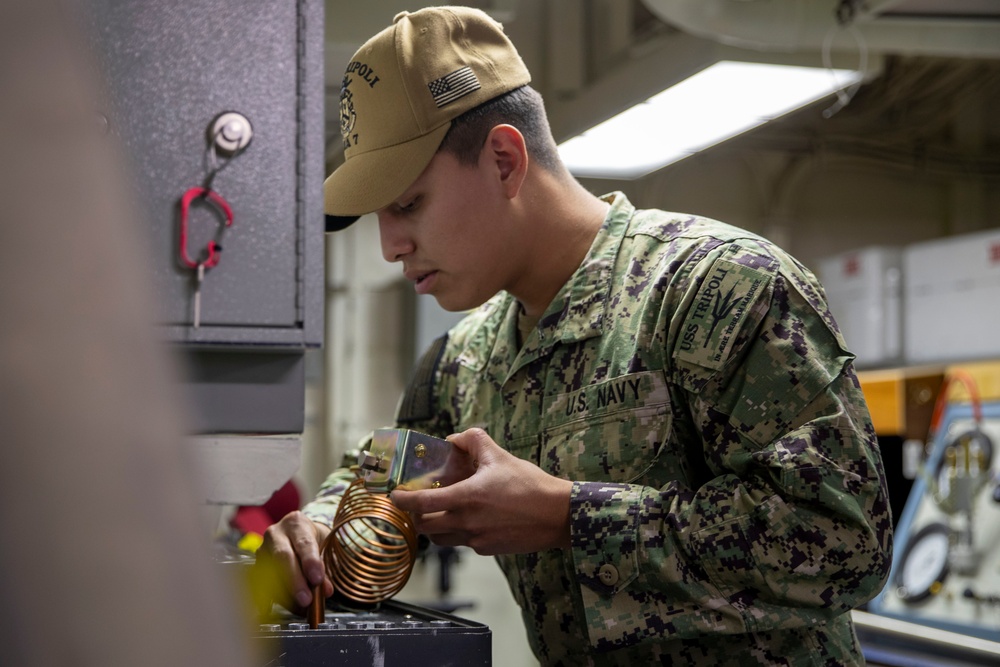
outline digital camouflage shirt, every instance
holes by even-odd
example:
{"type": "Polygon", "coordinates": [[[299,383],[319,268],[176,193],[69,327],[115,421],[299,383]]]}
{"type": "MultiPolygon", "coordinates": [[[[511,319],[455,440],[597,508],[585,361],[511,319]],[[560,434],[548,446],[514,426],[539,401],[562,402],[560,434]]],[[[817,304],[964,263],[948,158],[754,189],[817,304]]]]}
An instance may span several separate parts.
{"type": "MultiPolygon", "coordinates": [[[[475,426],[483,427],[498,444],[556,476],[572,480],[570,549],[497,557],[522,612],[530,643],[542,665],[841,665],[864,664],[848,611],[876,595],[887,578],[891,557],[891,519],[883,470],[874,430],[846,347],[827,308],[823,291],[809,271],[768,241],[728,225],[700,217],[633,208],[621,193],[610,194],[611,209],[587,256],[522,345],[518,345],[518,304],[508,293],[499,294],[459,324],[426,354],[416,380],[400,405],[399,425],[442,437],[475,426]]],[[[338,478],[335,474],[307,511],[319,519],[331,511],[338,478]]]]}

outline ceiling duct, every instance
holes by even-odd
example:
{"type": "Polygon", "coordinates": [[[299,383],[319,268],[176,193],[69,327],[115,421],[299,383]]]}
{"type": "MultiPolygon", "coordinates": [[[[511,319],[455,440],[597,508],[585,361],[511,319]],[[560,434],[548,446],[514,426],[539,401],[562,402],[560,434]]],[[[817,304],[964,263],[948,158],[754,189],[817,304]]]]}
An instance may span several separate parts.
{"type": "MultiPolygon", "coordinates": [[[[842,0],[642,0],[648,9],[664,21],[692,35],[747,49],[792,52],[821,49],[832,32],[840,28],[837,16],[842,0]]],[[[926,55],[958,57],[999,58],[1000,51],[1000,3],[978,4],[984,8],[982,15],[969,13],[955,14],[952,0],[922,0],[921,7],[940,10],[918,14],[906,14],[907,0],[869,0],[863,3],[845,3],[858,9],[853,22],[868,49],[885,54],[926,55]]],[[[852,38],[833,40],[833,48],[857,48],[852,38]]]]}

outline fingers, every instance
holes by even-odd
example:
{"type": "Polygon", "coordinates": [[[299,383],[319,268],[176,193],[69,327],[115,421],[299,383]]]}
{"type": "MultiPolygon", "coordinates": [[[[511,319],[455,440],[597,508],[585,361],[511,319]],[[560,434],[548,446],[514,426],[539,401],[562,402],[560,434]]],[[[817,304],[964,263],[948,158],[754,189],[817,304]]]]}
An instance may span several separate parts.
{"type": "Polygon", "coordinates": [[[473,428],[447,437],[459,455],[450,461],[447,473],[442,479],[446,485],[440,488],[411,491],[396,489],[391,493],[390,498],[396,507],[410,513],[416,529],[440,546],[453,546],[470,545],[479,531],[473,518],[482,512],[482,494],[489,478],[504,452],[483,429],[473,428]]]}
{"type": "Polygon", "coordinates": [[[420,533],[430,538],[433,543],[442,546],[465,546],[470,544],[471,534],[465,522],[467,518],[466,509],[468,505],[466,501],[451,497],[455,487],[445,489],[437,489],[417,491],[393,491],[392,500],[399,508],[409,512],[414,528],[420,533]]]}
{"type": "Polygon", "coordinates": [[[463,546],[468,544],[469,534],[456,523],[456,517],[452,514],[445,512],[436,512],[432,513],[412,516],[415,528],[421,533],[429,537],[433,543],[439,546],[463,546]]]}
{"type": "Polygon", "coordinates": [[[493,462],[493,453],[490,449],[499,447],[482,428],[472,428],[462,432],[450,435],[447,439],[462,453],[467,461],[466,472],[457,480],[446,474],[446,485],[440,488],[411,491],[395,489],[389,497],[398,508],[410,513],[416,518],[426,515],[444,512],[459,512],[476,504],[477,486],[472,476],[480,472],[480,467],[493,462]]]}
{"type": "Polygon", "coordinates": [[[316,524],[299,512],[291,516],[288,524],[290,528],[289,540],[293,548],[294,553],[310,587],[322,583],[324,575],[323,561],[320,555],[316,524]]]}
{"type": "Polygon", "coordinates": [[[312,601],[312,588],[320,584],[325,595],[332,595],[332,584],[326,576],[319,550],[320,540],[329,530],[313,522],[300,512],[293,512],[265,531],[264,542],[259,550],[255,568],[258,582],[263,589],[260,594],[269,593],[272,600],[294,611],[303,611],[312,601]]]}
{"type": "Polygon", "coordinates": [[[458,486],[450,486],[437,489],[431,489],[416,491],[393,490],[389,498],[397,508],[418,516],[438,512],[446,511],[455,507],[457,502],[455,490],[458,486]]]}
{"type": "Polygon", "coordinates": [[[447,439],[451,442],[458,448],[468,453],[478,460],[479,454],[483,453],[492,446],[498,446],[482,428],[470,428],[463,432],[450,435],[447,439]]]}
{"type": "Polygon", "coordinates": [[[497,456],[503,455],[503,451],[482,428],[472,428],[463,432],[450,435],[447,439],[453,444],[456,455],[451,458],[461,462],[453,464],[449,461],[449,472],[457,473],[457,478],[451,475],[442,480],[444,484],[449,485],[472,476],[484,464],[488,465],[496,460],[497,456]]]}

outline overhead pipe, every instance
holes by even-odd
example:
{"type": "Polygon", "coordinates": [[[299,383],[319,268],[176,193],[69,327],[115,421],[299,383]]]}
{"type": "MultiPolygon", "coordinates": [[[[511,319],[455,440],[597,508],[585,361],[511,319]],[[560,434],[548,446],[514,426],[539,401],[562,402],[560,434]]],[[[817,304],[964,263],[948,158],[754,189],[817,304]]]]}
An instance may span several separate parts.
{"type": "MultiPolygon", "coordinates": [[[[841,0],[642,0],[649,10],[663,20],[690,34],[729,45],[754,50],[792,52],[821,49],[831,33],[841,27],[836,14],[841,0]]],[[[988,58],[1000,58],[1000,21],[979,21],[963,19],[883,17],[879,15],[898,5],[900,0],[870,0],[857,4],[852,24],[859,32],[869,49],[883,53],[988,58]]],[[[833,48],[855,48],[854,40],[834,41],[833,48]]]]}

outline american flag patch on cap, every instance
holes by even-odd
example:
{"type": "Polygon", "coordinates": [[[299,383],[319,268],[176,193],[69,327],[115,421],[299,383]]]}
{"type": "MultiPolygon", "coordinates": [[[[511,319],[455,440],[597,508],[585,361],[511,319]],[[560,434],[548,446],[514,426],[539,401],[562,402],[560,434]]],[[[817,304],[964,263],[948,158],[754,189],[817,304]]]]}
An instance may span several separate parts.
{"type": "Polygon", "coordinates": [[[427,84],[437,107],[440,108],[480,88],[480,84],[475,74],[470,67],[466,66],[427,84]]]}

